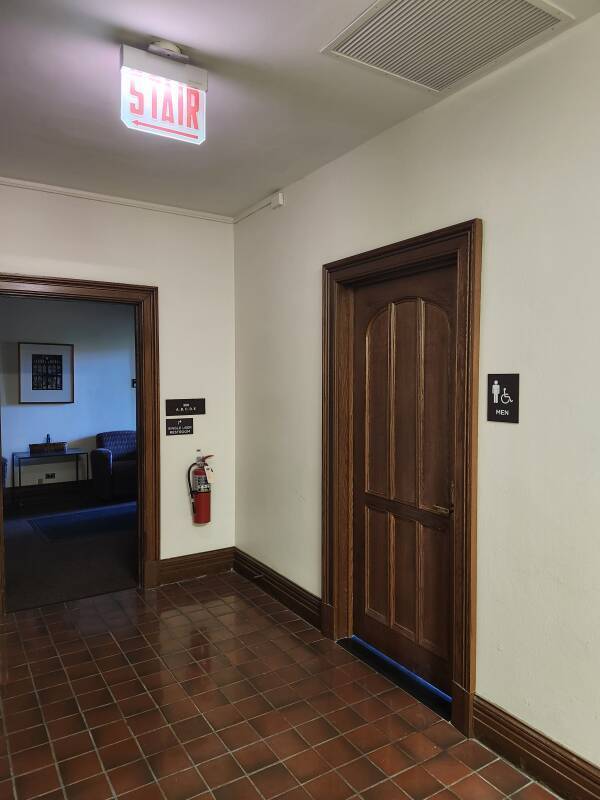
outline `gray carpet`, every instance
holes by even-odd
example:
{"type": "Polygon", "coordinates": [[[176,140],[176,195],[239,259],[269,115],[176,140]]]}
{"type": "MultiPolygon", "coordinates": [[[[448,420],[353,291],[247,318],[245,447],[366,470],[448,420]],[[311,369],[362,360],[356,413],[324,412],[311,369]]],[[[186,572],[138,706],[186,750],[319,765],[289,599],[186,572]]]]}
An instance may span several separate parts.
{"type": "Polygon", "coordinates": [[[68,513],[48,514],[4,520],[7,609],[13,611],[52,604],[135,587],[137,583],[138,557],[136,503],[128,503],[68,513]]]}

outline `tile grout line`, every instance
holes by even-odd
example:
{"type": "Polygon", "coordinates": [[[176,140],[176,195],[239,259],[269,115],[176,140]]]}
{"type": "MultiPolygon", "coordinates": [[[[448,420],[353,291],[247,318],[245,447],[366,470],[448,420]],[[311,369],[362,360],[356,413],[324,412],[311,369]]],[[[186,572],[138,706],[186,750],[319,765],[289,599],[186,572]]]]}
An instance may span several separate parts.
{"type": "MultiPolygon", "coordinates": [[[[16,783],[16,777],[13,765],[12,750],[9,743],[7,727],[6,726],[6,716],[4,708],[4,698],[0,691],[0,713],[1,717],[0,722],[1,727],[6,744],[6,754],[10,772],[9,779],[11,783],[14,797],[17,798],[16,783]]],[[[7,671],[9,668],[7,663],[7,665],[7,671]]]]}
{"type": "MultiPolygon", "coordinates": [[[[38,703],[38,706],[47,738],[48,744],[54,760],[53,766],[58,778],[59,785],[63,795],[66,799],[66,790],[60,770],[58,766],[59,763],[57,758],[53,740],[50,735],[48,726],[40,699],[38,690],[31,666],[32,663],[24,647],[24,651],[27,656],[27,667],[29,671],[35,696],[38,703]]],[[[52,645],[56,651],[53,638],[48,628],[46,621],[44,619],[44,625],[48,636],[52,642],[52,645]]],[[[18,797],[19,795],[15,790],[15,796],[18,797]]],[[[38,797],[38,794],[33,797],[38,797]]],[[[65,676],[67,674],[65,669],[65,676]]]]}
{"type": "MultiPolygon", "coordinates": [[[[206,719],[205,715],[198,708],[197,715],[201,717],[206,723],[209,727],[209,730],[215,735],[221,743],[225,750],[229,755],[233,756],[236,763],[240,768],[245,775],[244,770],[235,758],[233,753],[219,735],[219,731],[212,726],[210,722],[206,719]]],[[[168,664],[164,660],[156,651],[153,645],[148,642],[148,646],[155,652],[157,657],[165,667],[168,670],[173,674],[174,681],[185,693],[185,689],[183,689],[182,683],[174,674],[168,664]]],[[[165,719],[166,726],[171,730],[179,743],[179,746],[183,748],[187,756],[187,752],[185,749],[185,744],[173,729],[173,723],[172,723],[165,719]]],[[[200,770],[198,764],[193,763],[190,761],[190,768],[195,770],[206,783],[205,779],[200,770]]],[[[213,790],[207,783],[208,788],[208,792],[214,797],[213,790]]],[[[156,774],[149,764],[149,768],[152,774],[156,776],[156,774]]],[[[195,717],[195,715],[191,716],[180,721],[186,721],[187,719],[191,719],[195,717]]],[[[193,696],[187,695],[187,691],[186,694],[193,704],[193,696]]],[[[133,736],[137,739],[137,735],[132,730],[133,736]]],[[[194,658],[194,662],[197,663],[203,670],[203,668],[194,658]]],[[[192,596],[190,596],[196,606],[197,602],[194,600],[192,596]]],[[[122,651],[126,659],[127,655],[125,651],[122,651]]],[[[215,759],[210,759],[205,762],[201,762],[202,764],[215,759]]],[[[228,782],[227,784],[223,784],[223,786],[228,785],[232,782],[228,782]]],[[[144,690],[149,694],[150,694],[149,690],[144,690]]],[[[156,777],[157,783],[160,778],[156,777]]],[[[223,753],[222,756],[214,757],[216,758],[223,757],[223,753]]],[[[182,651],[183,653],[185,650],[185,646],[182,651]]],[[[189,621],[193,623],[192,619],[189,621]]],[[[220,786],[215,788],[222,788],[220,786]]],[[[117,641],[117,645],[120,646],[117,641]]],[[[171,773],[176,775],[177,773],[171,773]]],[[[137,662],[140,663],[145,663],[143,662],[137,662]]],[[[170,777],[169,775],[165,777],[170,777]]]]}
{"type": "MultiPolygon", "coordinates": [[[[293,773],[291,773],[285,762],[287,760],[294,757],[294,754],[286,758],[282,759],[278,757],[276,764],[273,764],[263,768],[258,769],[250,773],[247,773],[242,766],[235,757],[235,751],[231,751],[228,747],[229,754],[234,757],[235,761],[242,770],[245,776],[251,775],[255,775],[261,772],[266,771],[277,764],[285,767],[288,775],[295,781],[297,786],[300,787],[304,786],[312,780],[315,779],[331,772],[336,773],[343,780],[346,785],[350,786],[346,780],[339,773],[333,765],[329,764],[327,765],[331,768],[320,775],[316,776],[305,781],[299,781],[293,773]]],[[[301,735],[297,729],[299,727],[296,725],[289,726],[291,727],[280,733],[284,733],[288,730],[292,730],[296,732],[305,743],[307,745],[306,749],[295,755],[301,755],[308,750],[315,750],[315,747],[305,740],[301,735]]],[[[285,708],[295,704],[295,702],[302,702],[302,700],[298,701],[294,701],[287,706],[277,707],[272,704],[268,697],[267,698],[263,692],[258,692],[258,696],[262,696],[265,701],[271,705],[272,710],[281,713],[285,708]]],[[[320,712],[310,703],[310,699],[305,699],[304,702],[307,702],[315,711],[316,716],[311,720],[307,722],[311,722],[318,719],[322,719],[327,723],[331,725],[331,723],[326,719],[324,715],[320,712]]],[[[337,738],[342,735],[343,735],[339,729],[335,729],[335,725],[331,726],[337,731],[336,735],[330,739],[319,742],[316,744],[322,744],[337,738]]],[[[268,739],[273,738],[279,734],[273,734],[272,737],[265,738],[261,736],[260,741],[264,742],[268,747],[268,739]]],[[[262,797],[264,796],[260,790],[252,780],[253,784],[262,797]]],[[[226,748],[227,746],[221,738],[215,729],[215,732],[224,745],[226,748]]],[[[279,670],[274,669],[264,674],[270,674],[279,670]]],[[[251,684],[255,688],[251,678],[246,678],[251,684]]],[[[223,784],[223,786],[227,786],[235,781],[231,781],[226,784],[223,784]]],[[[255,651],[251,648],[249,648],[252,652],[256,655],[255,651]]],[[[289,635],[294,636],[294,632],[290,632],[289,635]]],[[[290,791],[295,787],[291,787],[293,788],[289,790],[285,790],[283,792],[290,791]]],[[[360,724],[367,724],[366,720],[360,724]]],[[[284,793],[279,793],[277,797],[282,796],[280,795],[284,793]]],[[[364,757],[364,753],[363,756],[359,756],[357,760],[362,757],[364,757]]],[[[331,688],[331,691],[335,692],[333,688],[331,688]]],[[[306,678],[310,677],[308,674],[306,678]]],[[[301,640],[298,640],[303,644],[301,640]]],[[[269,711],[264,713],[270,713],[269,711]]],[[[226,730],[226,728],[220,730],[226,730]]],[[[354,790],[350,787],[353,792],[354,790]]],[[[223,654],[226,656],[226,653],[223,654]]]]}
{"type": "MultiPolygon", "coordinates": [[[[162,720],[160,727],[166,727],[174,736],[190,762],[196,761],[188,755],[186,744],[173,727],[178,723],[199,717],[208,725],[206,735],[214,735],[225,751],[221,755],[176,771],[173,775],[192,769],[203,778],[200,766],[228,755],[242,772],[240,776],[207,792],[214,799],[216,791],[247,778],[260,796],[266,798],[251,778],[279,764],[294,781],[294,786],[304,786],[323,775],[333,773],[349,786],[353,797],[360,795],[343,776],[341,769],[364,758],[380,770],[384,777],[362,791],[367,792],[417,765],[424,766],[442,752],[452,755],[450,748],[433,743],[441,750],[438,754],[414,763],[391,775],[387,774],[369,757],[382,746],[364,752],[359,747],[356,757],[335,767],[326,759],[328,770],[303,782],[293,774],[287,764],[289,760],[308,751],[317,753],[317,747],[367,726],[375,728],[380,720],[393,716],[400,716],[411,730],[399,739],[395,738],[387,743],[396,745],[414,761],[413,755],[401,748],[401,740],[415,734],[424,734],[425,730],[440,722],[440,718],[425,727],[413,725],[401,712],[419,705],[417,700],[399,709],[384,702],[386,713],[377,719],[365,719],[354,706],[377,698],[389,690],[376,691],[373,683],[368,687],[361,685],[377,672],[369,664],[366,674],[350,675],[341,683],[336,680],[336,669],[341,677],[346,666],[363,663],[354,657],[349,660],[339,660],[333,643],[325,648],[326,639],[316,629],[262,591],[245,582],[227,580],[228,577],[207,579],[203,587],[196,579],[171,585],[168,591],[154,590],[150,593],[139,591],[117,593],[93,599],[86,605],[82,620],[95,617],[103,624],[96,633],[82,633],[83,627],[75,621],[77,605],[63,604],[62,615],[33,610],[29,618],[31,629],[25,639],[17,621],[16,633],[23,650],[27,672],[33,684],[33,694],[41,714],[61,791],[66,795],[66,788],[59,768],[53,741],[49,736],[48,725],[33,674],[33,664],[50,659],[34,657],[36,652],[43,652],[44,646],[25,648],[24,642],[48,639],[64,672],[66,681],[92,742],[92,749],[99,761],[102,774],[112,787],[109,771],[105,768],[79,697],[88,692],[75,693],[69,669],[77,667],[78,663],[66,665],[69,655],[80,651],[63,652],[56,638],[57,626],[81,640],[83,652],[91,656],[98,677],[138,748],[138,737],[153,730],[136,733],[130,724],[130,720],[147,712],[158,710],[162,720]],[[141,692],[130,697],[146,696],[154,707],[126,717],[122,705],[129,697],[117,700],[113,690],[120,683],[109,683],[105,677],[111,670],[100,670],[97,663],[103,659],[94,656],[88,643],[95,636],[107,636],[143,688],[141,692]],[[253,719],[272,712],[285,717],[286,727],[281,733],[292,731],[300,735],[306,746],[299,754],[280,757],[269,746],[269,741],[280,734],[275,733],[265,738],[252,724],[253,719]],[[187,681],[180,672],[186,664],[171,667],[165,656],[187,655],[189,666],[196,666],[209,678],[223,670],[232,670],[233,681],[213,683],[214,687],[194,696],[182,687],[187,681]],[[194,699],[214,691],[224,696],[223,708],[234,708],[243,719],[219,728],[205,716],[211,709],[202,712],[194,699]],[[198,711],[180,720],[173,716],[172,723],[162,710],[172,703],[183,702],[184,698],[167,702],[154,695],[169,686],[178,687],[198,711]],[[237,758],[241,749],[263,742],[276,758],[275,763],[248,772],[237,758]],[[320,681],[323,689],[309,696],[301,693],[287,705],[276,705],[277,689],[294,691],[294,686],[311,680],[320,681]],[[250,725],[259,740],[237,747],[228,746],[222,734],[229,729],[242,724],[250,725]],[[317,720],[329,725],[334,733],[326,739],[312,743],[301,736],[299,728],[317,720]],[[329,716],[342,709],[354,710],[360,716],[360,722],[342,731],[329,716]],[[292,725],[284,713],[297,703],[304,703],[315,717],[292,725]],[[249,718],[237,708],[238,704],[255,697],[261,698],[269,709],[249,718]],[[336,692],[339,688],[356,684],[366,693],[366,697],[350,702],[336,692]],[[192,646],[189,641],[196,634],[203,638],[207,648],[207,658],[198,658],[190,652],[204,644],[192,646]],[[255,661],[262,663],[267,672],[248,675],[239,667],[255,661]],[[342,705],[337,708],[326,704],[326,698],[319,706],[312,703],[324,694],[334,695],[342,705]],[[164,672],[172,677],[172,683],[152,683],[150,676],[164,672]],[[254,694],[236,697],[236,684],[247,684],[254,694]],[[138,673],[140,666],[155,660],[159,666],[156,671],[138,673]],[[251,657],[245,660],[230,659],[228,654],[246,649],[251,657]],[[147,647],[152,654],[140,661],[130,660],[131,656],[147,647]],[[139,637],[142,645],[130,650],[124,650],[124,643],[139,637]],[[263,662],[261,647],[272,644],[272,657],[263,662]],[[163,634],[169,647],[177,648],[162,650],[160,645],[163,634]],[[46,636],[40,635],[39,626],[43,626],[46,636]],[[294,653],[286,664],[287,652],[294,653]],[[236,641],[237,647],[223,646],[236,641]],[[316,638],[309,639],[313,630],[316,638]],[[272,685],[280,680],[281,686],[272,685]]],[[[441,786],[450,788],[475,774],[496,791],[502,792],[480,773],[489,766],[502,760],[495,754],[492,760],[476,769],[461,761],[471,773],[448,785],[440,781],[441,786]]],[[[159,778],[150,765],[147,754],[143,751],[133,761],[142,761],[158,786],[160,794],[164,794],[159,778]]],[[[529,781],[514,792],[512,797],[536,782],[518,770],[529,781]]],[[[12,785],[16,789],[16,781],[8,746],[12,785]]],[[[150,784],[128,790],[136,791],[150,784]]],[[[394,689],[393,681],[388,688],[394,689]]]]}
{"type": "MultiPolygon", "coordinates": [[[[116,699],[112,691],[112,687],[105,681],[114,703],[118,708],[123,720],[135,742],[139,752],[143,761],[148,769],[154,780],[154,785],[157,785],[158,790],[165,799],[168,800],[158,778],[152,769],[151,765],[148,760],[145,753],[139,746],[138,741],[138,737],[130,726],[127,717],[123,714],[119,703],[116,699]]],[[[112,631],[110,631],[109,634],[114,643],[118,647],[120,652],[136,674],[137,678],[144,687],[147,694],[149,694],[145,686],[139,677],[133,665],[129,660],[126,653],[122,648],[118,640],[114,636],[112,631]]],[[[113,788],[113,792],[116,798],[117,795],[109,775],[107,774],[109,785],[113,788]]],[[[102,759],[99,752],[97,754],[102,765],[104,766],[102,759]]],[[[119,765],[119,768],[128,764],[135,763],[134,761],[121,765],[119,765]]],[[[144,787],[135,787],[130,791],[133,791],[144,787]]],[[[95,743],[93,735],[91,737],[95,747],[95,743]]],[[[151,784],[144,784],[145,787],[151,784]]],[[[135,625],[135,626],[137,630],[138,625],[135,625]]],[[[147,641],[145,636],[142,637],[147,641]]],[[[127,614],[124,616],[128,616],[127,614]]]]}
{"type": "MultiPolygon", "coordinates": [[[[117,797],[104,764],[88,723],[85,713],[80,704],[79,696],[75,691],[67,667],[63,665],[67,678],[67,682],[71,690],[80,713],[86,725],[86,730],[92,743],[92,747],[100,765],[100,772],[95,774],[102,774],[107,781],[108,785],[112,792],[113,798],[117,797]]],[[[89,653],[92,658],[94,665],[96,665],[96,660],[82,634],[78,630],[78,634],[82,639],[84,644],[89,653]]],[[[110,688],[102,676],[104,682],[114,700],[114,697],[110,691],[110,688]]],[[[88,776],[84,780],[88,780],[96,776],[88,776]]],[[[58,655],[62,664],[62,654],[58,655]]],[[[68,795],[65,788],[65,795],[68,795]]],[[[76,780],[75,784],[80,782],[76,780]]],[[[98,670],[97,674],[101,674],[98,670]]]]}
{"type": "MultiPolygon", "coordinates": [[[[216,760],[216,758],[224,757],[227,754],[231,756],[236,764],[242,771],[242,777],[246,779],[250,779],[249,778],[248,774],[242,765],[235,756],[235,751],[232,751],[227,745],[220,735],[219,732],[205,716],[202,712],[198,711],[201,715],[207,724],[211,727],[212,731],[217,737],[227,752],[221,756],[218,756],[214,759],[210,759],[205,762],[201,762],[202,764],[207,763],[212,760],[216,760]]],[[[269,800],[260,790],[254,783],[255,782],[251,781],[252,784],[262,799],[263,800],[269,800]]],[[[220,789],[232,784],[236,781],[242,779],[238,777],[229,782],[214,788],[220,789]]],[[[227,655],[219,647],[217,642],[216,646],[224,656],[227,659],[227,655]]],[[[253,648],[248,648],[251,652],[255,655],[253,648]]],[[[234,703],[228,700],[229,704],[235,707],[234,703]]],[[[262,736],[259,741],[266,741],[262,736]]],[[[251,724],[245,717],[244,721],[251,724]]],[[[240,723],[234,723],[234,725],[228,727],[234,727],[235,724],[242,724],[240,723]]],[[[209,787],[212,794],[213,792],[212,787],[209,787]]],[[[226,730],[227,727],[220,729],[221,730],[226,730]]],[[[190,594],[185,590],[184,590],[186,594],[190,594]]],[[[198,663],[200,667],[202,665],[198,662],[195,662],[198,663]]],[[[198,766],[197,768],[199,772],[200,771],[198,766]]],[[[257,773],[261,770],[256,770],[257,773]]],[[[193,703],[193,696],[191,698],[193,703]]],[[[236,666],[233,663],[232,666],[236,666]]],[[[236,749],[242,749],[241,747],[236,749]]],[[[269,702],[266,698],[264,699],[269,702]]],[[[179,583],[175,585],[180,585],[179,583]]],[[[253,684],[251,685],[255,688],[253,684]]],[[[210,644],[210,639],[209,642],[210,644]]]]}
{"type": "MultiPolygon", "coordinates": [[[[80,713],[86,724],[86,730],[90,737],[92,743],[93,751],[98,759],[101,770],[98,774],[102,774],[106,778],[108,785],[111,789],[113,798],[117,798],[118,796],[110,778],[109,772],[105,767],[104,762],[101,756],[100,751],[96,744],[94,737],[92,734],[92,730],[87,722],[87,719],[85,713],[80,704],[79,697],[76,693],[71,682],[71,679],[66,667],[64,667],[67,677],[67,681],[77,704],[80,713]]],[[[98,670],[97,674],[100,675],[115,705],[119,708],[119,712],[121,713],[120,709],[110,687],[107,683],[102,673],[98,670]]],[[[83,636],[85,647],[92,658],[94,665],[96,665],[96,659],[85,641],[83,636]]],[[[117,646],[122,653],[120,646],[111,631],[108,634],[117,646]]],[[[131,730],[127,724],[127,720],[123,716],[123,720],[130,731],[131,730]]],[[[96,776],[87,776],[89,777],[82,780],[88,780],[96,776]]],[[[162,788],[158,785],[159,790],[162,794],[162,788]]],[[[59,655],[59,657],[62,664],[62,655],[59,655]]],[[[77,635],[81,636],[80,631],[77,635]]],[[[118,766],[127,766],[125,764],[118,766]]],[[[133,762],[125,762],[128,764],[133,762]]],[[[80,783],[78,781],[74,783],[80,783]]]]}

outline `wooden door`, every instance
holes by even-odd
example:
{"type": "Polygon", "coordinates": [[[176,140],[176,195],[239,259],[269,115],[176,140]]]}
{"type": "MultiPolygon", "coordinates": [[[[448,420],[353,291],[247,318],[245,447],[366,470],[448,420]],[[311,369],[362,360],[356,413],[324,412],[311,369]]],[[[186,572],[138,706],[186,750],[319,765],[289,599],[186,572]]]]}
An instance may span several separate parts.
{"type": "Polygon", "coordinates": [[[451,693],[452,660],[454,407],[456,351],[456,266],[447,266],[355,288],[354,306],[354,634],[447,693],[451,693]]]}

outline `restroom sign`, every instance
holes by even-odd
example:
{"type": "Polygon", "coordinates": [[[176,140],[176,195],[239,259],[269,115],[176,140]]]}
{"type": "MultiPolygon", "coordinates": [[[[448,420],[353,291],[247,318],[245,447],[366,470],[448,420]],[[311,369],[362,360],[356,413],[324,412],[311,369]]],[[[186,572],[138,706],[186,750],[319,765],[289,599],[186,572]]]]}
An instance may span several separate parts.
{"type": "Polygon", "coordinates": [[[179,64],[127,46],[122,47],[121,84],[121,120],[129,129],[200,145],[206,139],[206,71],[186,64],[179,64]]]}
{"type": "Polygon", "coordinates": [[[487,389],[487,417],[488,421],[510,423],[519,423],[519,374],[489,374],[487,389]]]}
{"type": "Polygon", "coordinates": [[[193,434],[193,418],[180,418],[176,419],[170,419],[166,420],[166,435],[170,436],[189,435],[193,434]]]}

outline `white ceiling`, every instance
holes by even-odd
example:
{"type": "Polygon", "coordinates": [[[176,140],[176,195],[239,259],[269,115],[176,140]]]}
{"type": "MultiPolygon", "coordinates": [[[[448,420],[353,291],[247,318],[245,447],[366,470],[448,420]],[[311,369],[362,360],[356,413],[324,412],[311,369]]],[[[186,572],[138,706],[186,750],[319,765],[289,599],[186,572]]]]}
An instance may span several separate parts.
{"type": "MultiPolygon", "coordinates": [[[[371,4],[369,0],[0,0],[0,175],[175,206],[232,215],[436,101],[435,96],[417,86],[320,54],[320,50],[371,4]],[[119,118],[119,43],[124,42],[141,47],[160,37],[180,44],[196,64],[208,69],[207,141],[199,147],[125,129],[119,118]]],[[[560,7],[580,20],[600,10],[600,0],[560,0],[560,7]]]]}

